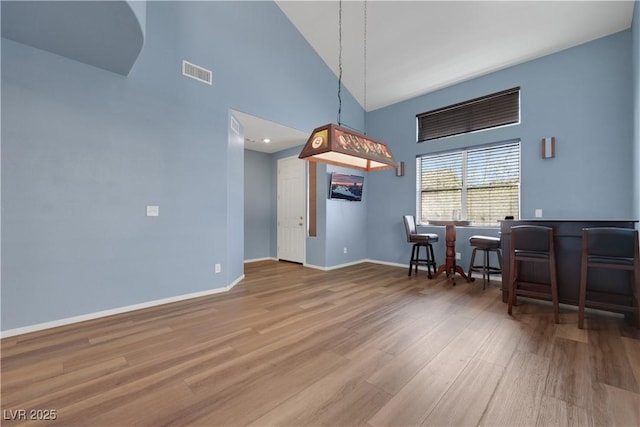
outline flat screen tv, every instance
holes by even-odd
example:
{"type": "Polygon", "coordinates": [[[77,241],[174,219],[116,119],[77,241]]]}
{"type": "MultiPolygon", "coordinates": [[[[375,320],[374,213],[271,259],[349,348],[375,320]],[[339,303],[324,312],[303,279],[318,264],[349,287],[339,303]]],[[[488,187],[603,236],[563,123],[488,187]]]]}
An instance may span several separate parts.
{"type": "Polygon", "coordinates": [[[351,175],[334,172],[331,174],[330,193],[329,198],[350,201],[362,201],[362,195],[364,178],[363,176],[351,175]]]}

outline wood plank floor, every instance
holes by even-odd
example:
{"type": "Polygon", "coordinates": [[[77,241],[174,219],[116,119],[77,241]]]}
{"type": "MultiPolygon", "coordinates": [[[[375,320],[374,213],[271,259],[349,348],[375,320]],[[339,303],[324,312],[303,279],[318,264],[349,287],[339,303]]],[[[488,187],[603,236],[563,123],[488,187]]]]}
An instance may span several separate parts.
{"type": "Polygon", "coordinates": [[[483,291],[481,282],[452,284],[444,278],[429,281],[423,271],[409,279],[405,269],[366,263],[325,273],[293,264],[267,261],[246,264],[246,278],[229,292],[5,339],[1,343],[1,389],[2,425],[121,426],[133,425],[260,426],[322,426],[519,425],[640,426],[640,334],[616,315],[589,311],[585,330],[578,330],[576,309],[562,307],[560,325],[553,324],[550,306],[546,302],[523,301],[509,318],[496,282],[483,291]]]}

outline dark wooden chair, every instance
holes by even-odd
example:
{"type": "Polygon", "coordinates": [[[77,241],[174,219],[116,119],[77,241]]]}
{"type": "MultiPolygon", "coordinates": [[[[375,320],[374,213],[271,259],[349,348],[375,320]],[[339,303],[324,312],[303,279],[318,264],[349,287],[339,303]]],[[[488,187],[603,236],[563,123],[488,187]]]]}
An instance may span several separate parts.
{"type": "Polygon", "coordinates": [[[418,270],[418,265],[423,265],[427,267],[428,277],[430,280],[432,277],[431,268],[433,268],[433,272],[435,273],[437,267],[434,255],[433,248],[431,244],[438,241],[438,235],[431,233],[417,233],[415,217],[411,215],[405,215],[403,218],[406,234],[407,241],[413,244],[409,268],[408,276],[412,276],[412,268],[415,268],[416,275],[418,270]],[[424,246],[426,254],[424,258],[420,259],[420,248],[424,246]]]}
{"type": "MultiPolygon", "coordinates": [[[[582,230],[582,249],[578,326],[582,330],[584,326],[585,307],[593,308],[608,311],[633,314],[635,327],[640,328],[640,310],[639,306],[640,284],[640,268],[638,236],[638,230],[612,227],[601,227],[599,228],[586,228],[582,230]],[[589,269],[608,269],[629,271],[629,285],[627,294],[613,293],[606,285],[606,281],[602,281],[589,287],[588,273],[589,269]]],[[[617,277],[608,276],[607,280],[617,280],[617,277]]]]}
{"type": "Polygon", "coordinates": [[[536,299],[552,300],[554,319],[555,323],[559,323],[559,308],[556,265],[554,243],[554,233],[552,228],[548,227],[528,225],[511,227],[510,250],[510,274],[508,304],[508,313],[512,316],[512,308],[516,303],[516,299],[518,295],[536,299]],[[545,263],[549,269],[549,283],[536,283],[523,280],[520,276],[520,266],[522,262],[545,263]]]}
{"type": "Polygon", "coordinates": [[[490,274],[502,274],[502,259],[500,246],[500,238],[490,236],[474,235],[469,238],[469,242],[473,249],[471,256],[468,272],[468,276],[471,277],[472,272],[482,272],[483,278],[483,289],[485,289],[487,282],[490,282],[490,274]],[[491,266],[490,261],[490,252],[496,252],[498,263],[498,267],[491,266]],[[483,251],[483,261],[482,265],[475,264],[476,255],[477,251],[483,251]]]}

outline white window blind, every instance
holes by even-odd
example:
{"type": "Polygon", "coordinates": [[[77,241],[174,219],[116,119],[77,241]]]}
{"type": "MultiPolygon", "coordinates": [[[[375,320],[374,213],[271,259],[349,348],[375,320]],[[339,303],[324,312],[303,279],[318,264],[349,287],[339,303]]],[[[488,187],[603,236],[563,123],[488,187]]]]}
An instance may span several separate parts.
{"type": "Polygon", "coordinates": [[[496,225],[498,220],[510,215],[518,220],[520,211],[520,142],[516,141],[504,144],[434,155],[417,157],[417,187],[418,217],[423,224],[429,220],[446,220],[454,218],[454,213],[459,211],[462,218],[470,220],[474,225],[496,225]]]}

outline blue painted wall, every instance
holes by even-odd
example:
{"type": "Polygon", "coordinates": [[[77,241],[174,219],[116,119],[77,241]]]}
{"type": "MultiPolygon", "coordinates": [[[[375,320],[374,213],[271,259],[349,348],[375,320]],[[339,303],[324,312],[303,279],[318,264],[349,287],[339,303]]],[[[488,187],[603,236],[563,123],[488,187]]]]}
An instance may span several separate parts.
{"type": "Polygon", "coordinates": [[[367,218],[369,202],[369,189],[370,185],[369,178],[373,174],[351,169],[329,166],[325,174],[319,173],[318,180],[324,180],[326,191],[317,195],[326,200],[327,243],[326,248],[326,266],[336,266],[356,262],[367,258],[367,243],[369,232],[367,228],[367,218]],[[357,202],[329,199],[330,180],[332,172],[363,176],[364,180],[362,201],[357,202]],[[344,248],[347,248],[347,254],[344,253],[344,248]]]}
{"type": "Polygon", "coordinates": [[[251,260],[274,257],[271,246],[272,242],[273,216],[275,201],[272,192],[274,182],[272,182],[273,167],[270,154],[245,149],[244,167],[245,174],[244,237],[244,260],[251,260]]]}
{"type": "Polygon", "coordinates": [[[212,274],[212,263],[228,264],[226,249],[226,178],[211,171],[226,171],[227,110],[218,111],[225,118],[215,121],[215,110],[188,108],[134,85],[132,80],[60,57],[3,40],[2,99],[3,120],[2,127],[2,246],[2,326],[4,330],[225,286],[228,277],[212,274]],[[160,205],[160,217],[145,218],[145,205],[160,205]]]}
{"type": "MultiPolygon", "coordinates": [[[[315,127],[335,120],[337,79],[273,2],[149,2],[146,9],[146,42],[130,74],[125,77],[4,39],[2,43],[2,331],[227,286],[242,275],[244,256],[244,153],[241,140],[229,134],[229,109],[235,109],[309,132],[315,127]],[[212,87],[180,75],[182,59],[213,70],[212,87]],[[145,205],[160,205],[160,217],[146,218],[145,205]],[[215,263],[223,264],[221,274],[213,274],[215,263]]],[[[346,93],[342,112],[345,122],[359,124],[365,120],[362,108],[346,93]]]]}
{"type": "MultiPolygon", "coordinates": [[[[416,178],[415,157],[420,155],[515,139],[521,139],[522,162],[521,181],[521,210],[523,218],[532,218],[536,208],[541,208],[545,218],[588,218],[601,219],[634,217],[633,194],[633,94],[629,89],[632,81],[631,30],[623,32],[397,104],[367,114],[368,133],[388,143],[397,159],[405,161],[407,174],[400,179],[389,172],[370,174],[368,229],[376,231],[369,233],[368,259],[406,263],[411,250],[405,239],[401,215],[416,213],[416,178]],[[415,116],[419,113],[516,86],[521,86],[521,124],[492,130],[417,144],[415,116]],[[556,136],[556,158],[544,160],[540,157],[540,140],[547,136],[556,136]]],[[[458,228],[458,242],[465,242],[471,233],[498,234],[496,229],[458,228]]],[[[441,236],[435,255],[441,260],[444,256],[444,233],[442,228],[429,227],[441,236]]],[[[470,251],[466,243],[457,245],[463,256],[461,264],[466,268],[470,251]]]]}

